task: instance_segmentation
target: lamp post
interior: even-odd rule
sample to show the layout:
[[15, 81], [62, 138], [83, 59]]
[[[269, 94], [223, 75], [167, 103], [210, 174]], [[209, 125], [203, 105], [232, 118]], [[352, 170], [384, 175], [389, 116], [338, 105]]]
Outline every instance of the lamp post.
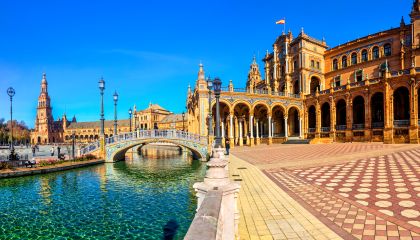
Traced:
[[208, 95], [208, 103], [209, 107], [208, 120], [208, 136], [211, 137], [209, 136], [213, 135], [212, 120], [212, 116], [211, 99], [211, 92], [213, 85], [213, 83], [209, 76], [207, 79]]
[[101, 110], [100, 117], [101, 115], [100, 122], [100, 135], [103, 136], [104, 136], [104, 109], [103, 98], [105, 86], [105, 82], [101, 76], [100, 82], [99, 80], [98, 84], [99, 82], [99, 86], [101, 97]]
[[113, 96], [114, 104], [114, 136], [118, 135], [117, 134], [117, 107], [118, 95], [116, 91], [115, 92]]
[[128, 112], [129, 114], [129, 129], [130, 133], [132, 130], [132, 122], [131, 124], [132, 120], [131, 118], [132, 116], [132, 109], [130, 108]]
[[220, 129], [220, 118], [219, 101], [221, 90], [221, 84], [222, 84], [221, 80], [217, 77], [213, 80], [213, 84], [216, 101], [216, 131], [215, 144], [215, 148], [217, 148], [222, 147]]
[[182, 127], [183, 125], [182, 130], [185, 131], [184, 126], [185, 112], [182, 112]]
[[15, 94], [15, 90], [11, 87], [10, 86], [7, 90], [7, 94], [9, 95], [10, 99], [10, 117], [11, 131], [11, 135], [10, 137], [11, 141], [10, 156], [10, 160], [14, 160], [16, 159], [14, 151], [13, 136], [13, 124], [12, 105], [12, 101], [13, 97]]
[[75, 159], [75, 131], [72, 131], [72, 158]]

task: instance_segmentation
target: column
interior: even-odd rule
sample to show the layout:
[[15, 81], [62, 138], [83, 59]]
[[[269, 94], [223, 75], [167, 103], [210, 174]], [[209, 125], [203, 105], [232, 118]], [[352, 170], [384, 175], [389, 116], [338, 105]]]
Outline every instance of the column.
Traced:
[[286, 114], [284, 117], [285, 132], [285, 137], [287, 141], [288, 135], [288, 117]]
[[250, 120], [249, 119], [250, 135], [250, 139], [249, 146], [253, 146], [254, 144], [254, 140], [253, 125], [254, 125], [253, 122], [253, 115], [250, 114], [249, 118]]
[[271, 115], [269, 115], [268, 118], [268, 144], [271, 145], [272, 143], [272, 137], [271, 124], [272, 120], [271, 122], [272, 118], [271, 120]]
[[303, 133], [302, 128], [303, 130], [302, 125], [302, 119], [303, 121], [302, 117], [299, 117], [299, 138], [302, 139], [303, 139]]
[[235, 141], [238, 146], [239, 144], [239, 121], [237, 117], [235, 119], [235, 129], [234, 127], [235, 135]]
[[259, 145], [260, 143], [259, 127], [259, 121], [257, 118], [255, 122], [256, 122], [256, 145]]
[[418, 144], [418, 122], [417, 117], [418, 119], [417, 103], [416, 105], [417, 99], [417, 91], [416, 91], [414, 79], [411, 79], [410, 82], [410, 124], [409, 133], [410, 143], [417, 144]]
[[231, 148], [234, 148], [235, 143], [234, 142], [234, 137], [233, 132], [234, 128], [233, 115], [231, 112], [230, 116], [230, 120], [229, 139]]
[[225, 145], [225, 129], [224, 122], [225, 121], [221, 120], [221, 125], [220, 123], [221, 128], [221, 132], [222, 144], [223, 148]]
[[272, 135], [274, 138], [275, 132], [275, 123], [276, 122], [272, 121], [272, 126], [271, 124], [272, 130]]
[[243, 135], [242, 126], [242, 119], [240, 119], [238, 120], [239, 124], [239, 146], [243, 146], [243, 137], [242, 133]]

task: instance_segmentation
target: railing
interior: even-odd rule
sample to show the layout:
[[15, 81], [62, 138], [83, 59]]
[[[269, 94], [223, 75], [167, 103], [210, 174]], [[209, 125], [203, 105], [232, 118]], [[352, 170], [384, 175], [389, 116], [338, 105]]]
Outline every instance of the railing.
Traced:
[[384, 126], [384, 122], [373, 122], [372, 124], [372, 128], [375, 129], [376, 128], [377, 129], [385, 127]]
[[353, 130], [363, 130], [365, 126], [365, 124], [353, 124]]
[[192, 222], [184, 239], [188, 240], [192, 240], [199, 239], [206, 240], [221, 239], [221, 229], [223, 229], [223, 221], [221, 221], [221, 206], [223, 191], [210, 190], [206, 195]]
[[405, 127], [409, 126], [410, 122], [410, 120], [394, 120], [394, 127]]
[[330, 127], [321, 127], [321, 132], [330, 132]]
[[317, 128], [308, 128], [308, 132], [311, 133], [315, 133], [316, 129]]
[[[119, 142], [124, 141], [139, 139], [149, 139], [153, 138], [162, 139], [179, 139], [184, 140], [191, 141], [205, 145], [207, 144], [207, 138], [201, 136], [197, 134], [176, 130], [138, 130], [140, 131], [119, 134], [115, 136], [111, 137], [105, 139], [105, 145]], [[84, 155], [90, 152], [97, 150], [100, 146], [100, 142], [97, 141], [80, 150], [81, 154]]]
[[343, 131], [347, 129], [347, 126], [345, 125], [336, 125], [336, 130], [341, 131]]
[[[284, 92], [277, 92], [273, 91], [269, 92], [268, 90], [264, 89], [255, 89], [253, 93], [256, 94], [262, 94], [267, 95], [269, 94], [275, 96], [282, 96], [294, 98], [301, 98], [300, 94], [287, 93], [287, 94]], [[244, 88], [233, 88], [233, 92], [244, 93], [250, 93], [250, 91], [248, 89]], [[229, 92], [229, 88], [227, 87], [222, 87], [222, 92]], [[329, 93], [329, 90], [328, 91]]]
[[233, 88], [234, 92], [247, 92], [247, 89], [245, 88], [234, 88], [234, 90]]
[[257, 94], [268, 94], [268, 90], [260, 89], [256, 89], [255, 92]]

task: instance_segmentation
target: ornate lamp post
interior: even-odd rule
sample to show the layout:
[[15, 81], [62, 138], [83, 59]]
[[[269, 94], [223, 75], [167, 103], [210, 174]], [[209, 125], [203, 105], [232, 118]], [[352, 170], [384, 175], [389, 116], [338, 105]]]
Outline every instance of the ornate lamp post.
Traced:
[[185, 131], [184, 126], [185, 112], [182, 112], [182, 127], [183, 125], [182, 130]]
[[131, 124], [132, 120], [132, 109], [130, 108], [128, 112], [129, 114], [129, 132], [132, 132], [132, 122]]
[[72, 158], [75, 159], [75, 131], [72, 131]]
[[11, 141], [10, 156], [10, 160], [14, 160], [16, 159], [14, 151], [14, 147], [13, 140], [14, 142], [13, 135], [13, 119], [12, 115], [13, 111], [12, 106], [12, 101], [13, 97], [15, 94], [15, 90], [11, 87], [10, 86], [7, 90], [7, 94], [9, 95], [10, 99], [10, 115], [11, 131], [11, 135], [10, 137]]
[[212, 120], [212, 116], [211, 99], [211, 92], [213, 85], [213, 83], [209, 76], [207, 79], [208, 95], [208, 103], [209, 107], [208, 120], [208, 135], [209, 137], [213, 135]]
[[101, 110], [100, 117], [101, 115], [100, 122], [101, 120], [100, 129], [100, 135], [103, 136], [104, 136], [104, 109], [103, 98], [105, 86], [105, 82], [101, 76], [100, 82], [99, 80], [98, 84], [99, 82], [99, 86], [101, 97]]
[[222, 147], [220, 127], [220, 112], [219, 108], [220, 108], [219, 104], [219, 100], [221, 91], [221, 84], [222, 84], [221, 80], [217, 77], [213, 80], [213, 84], [216, 101], [216, 128], [215, 147], [217, 148]]
[[114, 134], [112, 135], [116, 136], [117, 134], [117, 107], [118, 95], [116, 91], [115, 92], [113, 96], [114, 104]]

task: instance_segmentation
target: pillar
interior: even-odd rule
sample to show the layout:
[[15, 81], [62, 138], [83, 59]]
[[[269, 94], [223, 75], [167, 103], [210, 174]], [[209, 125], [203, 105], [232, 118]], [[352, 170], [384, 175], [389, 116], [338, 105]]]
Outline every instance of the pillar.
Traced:
[[347, 142], [351, 142], [352, 140], [352, 129], [353, 111], [352, 101], [351, 99], [347, 99], [346, 112], [347, 117], [345, 135], [345, 141]]
[[222, 146], [225, 147], [225, 129], [224, 122], [225, 121], [221, 120], [221, 126], [220, 124], [221, 128], [221, 134], [222, 142]]
[[250, 147], [254, 146], [254, 140], [253, 125], [254, 127], [253, 120], [253, 115], [250, 114], [249, 119], [250, 119], [249, 121], [250, 133], [250, 137], [249, 146], [252, 146]]
[[302, 117], [299, 117], [299, 138], [302, 139], [303, 139], [303, 134], [302, 119], [303, 121]]
[[410, 143], [416, 144], [419, 143], [418, 138], [418, 119], [417, 98], [417, 92], [415, 88], [415, 79], [411, 79], [410, 82], [410, 126], [409, 133]]
[[238, 120], [239, 124], [239, 146], [243, 146], [243, 138], [242, 123], [242, 119], [240, 119]]
[[230, 124], [229, 135], [229, 139], [231, 147], [232, 148], [234, 148], [235, 143], [234, 142], [234, 134], [233, 136], [234, 126], [233, 117], [233, 113], [231, 113], [230, 116]]
[[384, 84], [384, 107], [385, 111], [384, 116], [384, 130], [383, 137], [384, 143], [393, 143], [393, 120], [392, 122], [393, 116], [393, 101], [392, 90], [389, 85], [388, 81], [386, 80]]
[[271, 123], [271, 119], [272, 121], [271, 117], [271, 113], [268, 117], [268, 144], [271, 145], [272, 143], [272, 138]]
[[321, 114], [320, 105], [318, 101], [317, 102], [315, 107], [316, 115], [316, 125], [315, 134], [315, 138], [320, 138], [321, 126]]
[[284, 119], [285, 131], [285, 138], [287, 142], [288, 134], [288, 115], [284, 115]]
[[235, 129], [234, 127], [235, 133], [235, 141], [238, 146], [239, 144], [239, 120], [236, 116], [235, 121]]
[[256, 119], [256, 145], [259, 145], [260, 143], [259, 127], [259, 121], [260, 120]]
[[371, 122], [370, 105], [370, 97], [368, 93], [367, 96], [365, 99], [365, 120], [364, 140], [367, 141], [371, 141], [371, 134], [372, 136], [371, 127]]

